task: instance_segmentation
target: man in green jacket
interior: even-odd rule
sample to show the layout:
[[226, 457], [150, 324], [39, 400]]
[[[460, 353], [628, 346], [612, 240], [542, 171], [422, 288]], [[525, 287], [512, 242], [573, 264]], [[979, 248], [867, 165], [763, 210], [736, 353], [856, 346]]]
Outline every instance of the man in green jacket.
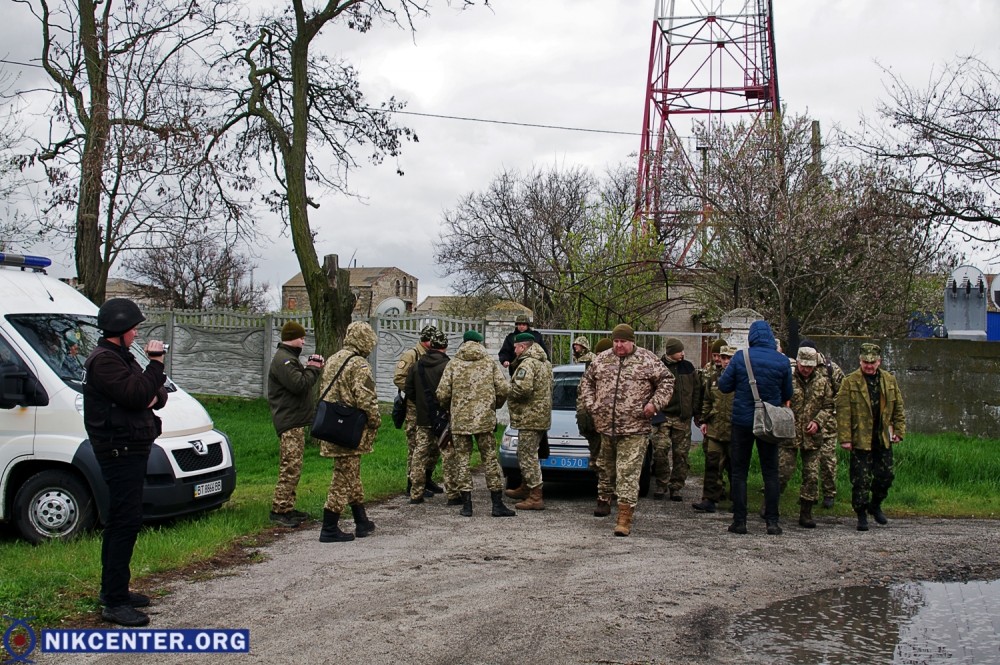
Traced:
[[300, 479], [304, 450], [304, 427], [312, 423], [316, 408], [312, 390], [321, 373], [323, 366], [323, 356], [311, 355], [304, 368], [299, 359], [305, 340], [306, 332], [303, 326], [290, 320], [281, 328], [281, 341], [270, 365], [268, 376], [268, 401], [274, 426], [280, 440], [279, 472], [270, 514], [271, 521], [286, 527], [296, 527], [309, 516], [305, 513], [294, 509], [297, 485]]
[[684, 346], [680, 339], [671, 337], [666, 340], [664, 354], [660, 359], [673, 377], [673, 391], [670, 401], [652, 420], [653, 426], [650, 438], [653, 446], [654, 471], [656, 482], [653, 499], [663, 499], [668, 488], [670, 501], [682, 501], [681, 492], [685, 484], [689, 469], [689, 454], [692, 440], [691, 431], [691, 421], [694, 414], [694, 406], [701, 403], [701, 380], [694, 365], [685, 359]]
[[846, 376], [836, 397], [838, 432], [842, 447], [851, 451], [850, 474], [852, 485], [852, 504], [857, 515], [857, 531], [868, 531], [867, 515], [871, 514], [877, 523], [885, 525], [888, 521], [881, 507], [894, 479], [892, 445], [901, 442], [905, 435], [905, 415], [903, 399], [895, 378], [888, 372], [881, 369], [881, 348], [874, 343], [864, 343], [860, 351], [860, 369]]

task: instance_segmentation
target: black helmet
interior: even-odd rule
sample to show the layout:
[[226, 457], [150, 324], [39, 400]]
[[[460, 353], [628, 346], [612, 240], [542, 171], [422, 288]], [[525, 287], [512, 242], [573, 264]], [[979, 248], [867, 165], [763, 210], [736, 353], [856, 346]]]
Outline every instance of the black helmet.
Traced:
[[98, 328], [103, 332], [105, 337], [115, 337], [123, 334], [146, 320], [136, 303], [126, 298], [111, 298], [100, 307], [97, 318]]

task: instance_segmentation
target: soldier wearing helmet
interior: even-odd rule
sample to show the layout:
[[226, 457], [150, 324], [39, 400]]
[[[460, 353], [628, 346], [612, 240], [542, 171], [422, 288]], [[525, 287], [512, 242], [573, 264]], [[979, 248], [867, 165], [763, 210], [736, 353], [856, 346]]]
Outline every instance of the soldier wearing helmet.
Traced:
[[[438, 442], [442, 432], [433, 430], [438, 424], [434, 417], [439, 410], [435, 394], [445, 368], [450, 359], [447, 354], [448, 338], [444, 332], [435, 329], [426, 353], [410, 368], [405, 385], [406, 394], [412, 397], [415, 408], [416, 438], [412, 459], [410, 481], [410, 504], [419, 504], [425, 501], [425, 488], [436, 461], [442, 454]], [[446, 486], [451, 500], [450, 505], [459, 505], [462, 501], [460, 492], [453, 482], [446, 478]], [[445, 467], [449, 465], [446, 459]]]
[[537, 343], [545, 353], [547, 359], [551, 357], [548, 349], [544, 342], [541, 334], [537, 331], [531, 328], [531, 320], [527, 315], [521, 314], [516, 317], [515, 322], [515, 329], [507, 335], [498, 354], [499, 361], [513, 376], [513, 370], [511, 365], [517, 356], [514, 348], [516, 336], [522, 333], [527, 333], [532, 335], [534, 343]]
[[[393, 381], [399, 391], [405, 391], [406, 380], [410, 370], [420, 358], [424, 356], [431, 343], [431, 339], [439, 332], [435, 325], [425, 325], [420, 332], [418, 343], [413, 347], [403, 351], [398, 360], [394, 373]], [[407, 493], [409, 494], [412, 484], [410, 479], [412, 475], [411, 465], [417, 438], [416, 423], [416, 408], [413, 394], [405, 394], [407, 405], [404, 427], [407, 440]], [[437, 455], [428, 460], [429, 467], [425, 471], [424, 493], [426, 498], [432, 497], [434, 493], [441, 493], [444, 489], [433, 482], [432, 477], [433, 469], [437, 462]]]
[[109, 514], [103, 533], [100, 601], [104, 607], [101, 615], [104, 620], [126, 626], [148, 625], [149, 617], [137, 608], [149, 605], [149, 598], [129, 591], [130, 564], [137, 536], [142, 523], [142, 500], [147, 461], [153, 442], [161, 432], [160, 419], [152, 412], [165, 406], [167, 400], [163, 359], [165, 351], [162, 341], [150, 340], [144, 348], [150, 361], [144, 370], [129, 350], [137, 335], [136, 327], [145, 319], [135, 302], [124, 298], [112, 298], [100, 307], [97, 320], [103, 336], [86, 361], [83, 388], [84, 424], [109, 493]]

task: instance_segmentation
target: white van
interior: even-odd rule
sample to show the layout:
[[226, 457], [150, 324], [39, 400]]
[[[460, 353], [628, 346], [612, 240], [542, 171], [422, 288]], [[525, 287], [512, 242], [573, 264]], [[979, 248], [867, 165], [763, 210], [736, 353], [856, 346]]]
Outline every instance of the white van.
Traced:
[[[29, 542], [72, 537], [105, 521], [108, 509], [108, 493], [85, 430], [82, 415], [83, 363], [100, 338], [96, 322], [98, 307], [72, 287], [44, 273], [50, 259], [0, 253], [0, 502], [0, 521], [12, 522]], [[228, 500], [235, 487], [236, 477], [230, 441], [214, 426], [204, 407], [168, 379], [166, 385], [169, 395], [166, 407], [159, 411], [163, 431], [150, 452], [143, 496], [144, 520], [166, 518], [219, 507]], [[143, 367], [148, 362], [138, 343], [131, 350]]]

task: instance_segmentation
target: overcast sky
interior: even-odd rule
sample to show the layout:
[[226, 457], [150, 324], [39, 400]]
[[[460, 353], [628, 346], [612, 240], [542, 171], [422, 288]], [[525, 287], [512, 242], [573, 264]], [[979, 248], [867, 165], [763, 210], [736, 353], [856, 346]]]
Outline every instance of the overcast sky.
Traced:
[[[599, 173], [619, 161], [634, 162], [639, 147], [654, 0], [491, 0], [491, 7], [457, 11], [436, 0], [430, 18], [418, 21], [416, 35], [390, 27], [377, 28], [365, 36], [334, 28], [320, 35], [321, 48], [355, 63], [370, 102], [392, 95], [407, 101], [412, 112], [634, 133], [630, 135], [601, 134], [408, 116], [399, 119], [417, 132], [420, 142], [405, 145], [397, 164], [406, 174], [399, 178], [392, 160], [354, 172], [349, 185], [367, 201], [363, 203], [328, 194], [310, 214], [320, 254], [338, 253], [344, 266], [353, 257], [359, 266], [396, 266], [419, 277], [419, 297], [449, 293], [449, 280], [434, 266], [432, 243], [437, 239], [442, 214], [467, 193], [483, 189], [500, 169], [583, 165]], [[933, 69], [958, 55], [976, 54], [996, 65], [1000, 60], [1000, 2], [993, 0], [823, 0], [774, 0], [776, 43], [780, 93], [789, 113], [806, 113], [821, 122], [824, 134], [835, 125], [850, 128], [884, 96], [882, 64], [916, 86], [926, 85]], [[298, 271], [289, 237], [278, 235], [275, 223], [269, 223], [270, 240], [262, 242], [255, 278], [277, 287]], [[0, 37], [11, 60], [37, 57], [32, 25], [23, 7], [8, 2]], [[71, 256], [55, 257], [59, 276], [73, 275]]]

